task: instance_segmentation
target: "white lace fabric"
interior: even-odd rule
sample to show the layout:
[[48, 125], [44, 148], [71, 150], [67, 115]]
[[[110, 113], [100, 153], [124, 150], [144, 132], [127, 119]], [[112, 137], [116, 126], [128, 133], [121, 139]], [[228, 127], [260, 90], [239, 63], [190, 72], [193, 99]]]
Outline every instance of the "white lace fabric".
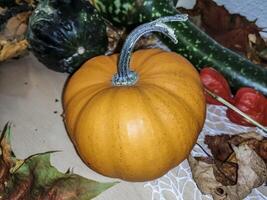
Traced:
[[[186, 160], [177, 167], [170, 171], [164, 176], [154, 181], [149, 182], [144, 185], [152, 190], [152, 200], [210, 200], [213, 198], [210, 196], [201, 194], [194, 181], [192, 178], [191, 170], [188, 164], [187, 160]], [[213, 135], [228, 134], [232, 135], [244, 132], [255, 131], [261, 134], [261, 130], [254, 128], [242, 126], [237, 125], [230, 122], [226, 115], [226, 107], [222, 106], [208, 105], [207, 112], [207, 116], [204, 127], [198, 139], [198, 143], [208, 152], [210, 152], [206, 145], [204, 143], [204, 139], [205, 135]], [[254, 189], [250, 195], [244, 199], [246, 200], [267, 200], [267, 189], [265, 186], [261, 186], [261, 187]], [[193, 150], [192, 153], [193, 156], [206, 156], [203, 151], [200, 147], [196, 145]]]

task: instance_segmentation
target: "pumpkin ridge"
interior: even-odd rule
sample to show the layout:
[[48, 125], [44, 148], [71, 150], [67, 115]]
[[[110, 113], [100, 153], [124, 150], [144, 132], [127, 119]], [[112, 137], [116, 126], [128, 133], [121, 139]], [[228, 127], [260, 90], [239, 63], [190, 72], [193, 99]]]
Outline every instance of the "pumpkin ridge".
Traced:
[[[147, 95], [145, 91], [142, 90], [142, 88], [138, 88], [138, 92], [139, 91], [141, 95], [140, 95], [144, 105], [146, 105], [148, 106], [144, 108], [150, 107], [149, 108], [149, 112], [153, 114], [152, 116], [156, 116], [154, 117], [158, 120], [155, 121], [159, 121], [161, 131], [162, 130], [166, 130], [164, 123], [162, 119], [159, 115], [160, 115], [160, 113], [155, 111], [154, 110], [152, 106], [152, 104], [148, 103], [146, 103], [146, 101], [149, 102], [152, 98], [149, 97], [149, 95]], [[168, 145], [171, 146], [173, 153], [175, 149], [174, 148], [175, 145], [174, 145], [173, 141], [169, 139], [168, 142], [172, 144], [173, 145]], [[170, 158], [171, 162], [169, 163], [173, 163], [173, 160], [175, 160], [175, 158], [174, 156], [171, 160]], [[165, 134], [164, 135], [164, 131], [160, 133], [163, 133], [165, 138], [169, 138], [165, 136], [169, 136]], [[145, 96], [146, 98], [148, 100], [145, 100]]]
[[[194, 109], [192, 109], [194, 105], [191, 106], [190, 104], [188, 105], [187, 101], [184, 97], [183, 94], [179, 93], [176, 93], [169, 89], [170, 88], [164, 85], [158, 85], [160, 84], [156, 81], [155, 81], [151, 83], [152, 82], [147, 82], [148, 78], [145, 81], [144, 79], [144, 83], [155, 85], [165, 90], [167, 90], [175, 95], [181, 99], [183, 99], [183, 100], [188, 106], [189, 107], [193, 110]], [[196, 89], [199, 88], [201, 88], [202, 83], [197, 79], [194, 78], [190, 79], [190, 85], [194, 83], [196, 87]], [[193, 99], [196, 104], [197, 102], [197, 106], [198, 105], [200, 101], [196, 98], [194, 97]], [[202, 119], [199, 119], [200, 128], [201, 126], [202, 128], [203, 124]], [[205, 98], [202, 92], [202, 96], [203, 100]], [[166, 76], [168, 75], [166, 74], [162, 74], [162, 76]], [[186, 77], [185, 81], [189, 81]], [[178, 79], [177, 78], [177, 83], [179, 83]], [[195, 112], [193, 112], [196, 116], [197, 116]], [[197, 93], [200, 95], [201, 95], [201, 93]], [[169, 74], [168, 76], [170, 76]], [[174, 74], [173, 76], [175, 76]], [[165, 77], [167, 78], [169, 77]]]
[[[65, 110], [64, 108], [65, 112], [64, 113], [66, 117], [65, 116], [65, 121], [68, 121], [69, 126], [70, 124], [69, 128], [73, 129], [72, 124], [76, 124], [77, 122], [77, 120], [74, 120], [73, 122], [73, 118], [77, 119], [73, 116], [77, 115], [74, 113], [80, 113], [87, 101], [85, 98], [85, 102], [80, 105], [77, 105], [76, 102], [82, 102], [78, 99], [82, 99], [81, 100], [87, 96], [89, 96], [88, 93], [89, 92], [95, 93], [94, 88], [96, 91], [100, 91], [107, 87], [102, 86], [98, 86], [98, 88], [95, 88], [91, 87], [87, 88], [81, 92], [71, 97], [68, 102], [64, 104]], [[66, 113], [71, 112], [72, 114], [73, 115], [69, 115]], [[72, 135], [71, 133], [70, 135]]]
[[[116, 178], [119, 177], [123, 177], [123, 173], [120, 171], [121, 167], [121, 163], [123, 163], [123, 158], [122, 160], [123, 154], [125, 152], [123, 152], [121, 135], [116, 132], [112, 132], [112, 137], [119, 141], [117, 141], [115, 142], [114, 146], [118, 145], [120, 150], [118, 155], [118, 153], [113, 154], [118, 160], [118, 162], [112, 162], [112, 167], [115, 172], [116, 176]], [[119, 90], [114, 90], [113, 95], [112, 101], [110, 102], [114, 103], [110, 105], [116, 105], [115, 96], [118, 94]], [[115, 113], [117, 112], [113, 112], [113, 111], [117, 109], [119, 109], [115, 107], [117, 106], [111, 106], [112, 111], [111, 112], [113, 116], [114, 114], [112, 113]], [[113, 120], [112, 126], [113, 128], [113, 130], [116, 125]], [[118, 123], [117, 126], [119, 127]], [[117, 111], [118, 114], [119, 112]], [[119, 118], [121, 117], [116, 117]], [[119, 131], [119, 128], [118, 129]]]
[[[132, 62], [131, 66], [135, 66], [135, 67], [132, 68], [137, 71], [140, 75], [140, 77], [143, 73], [147, 73], [147, 72], [143, 70], [147, 69], [151, 69], [147, 67], [146, 68], [146, 63], [151, 61], [151, 59], [152, 59], [156, 56], [160, 56], [158, 55], [162, 54], [166, 52], [164, 51], [160, 50], [162, 51], [157, 52], [154, 54], [152, 54], [149, 58], [145, 59], [137, 66], [136, 67]], [[133, 61], [134, 63], [134, 58]]]
[[[188, 110], [192, 112], [189, 113], [194, 113], [191, 109], [191, 107], [187, 105], [183, 99], [182, 99], [177, 95], [171, 91], [169, 91], [165, 89], [160, 87], [160, 86], [152, 84], [149, 85], [151, 86], [158, 89], [163, 93], [167, 94], [173, 98], [174, 102], [177, 102], [182, 101], [182, 104], [185, 105], [186, 109], [184, 110]], [[196, 121], [194, 117], [192, 117], [193, 121]], [[199, 126], [198, 120], [197, 122], [198, 123], [197, 125]], [[177, 99], [178, 97], [179, 101]], [[178, 119], [177, 121], [179, 121]]]
[[111, 60], [112, 63], [118, 63], [118, 60], [119, 54], [117, 53], [110, 56], [106, 56]]
[[[76, 88], [75, 92], [71, 94], [74, 95], [78, 92], [86, 87], [91, 86], [97, 84], [101, 84], [103, 83], [108, 84], [110, 81], [110, 87], [111, 85], [112, 76], [115, 72], [116, 71], [112, 69], [114, 64], [111, 58], [110, 57], [112, 56], [98, 56], [91, 59], [84, 63], [84, 65], [72, 76], [68, 82], [68, 85], [75, 84]], [[88, 78], [93, 75], [90, 73], [95, 73], [99, 75], [99, 72], [102, 73], [101, 78], [98, 79], [93, 81]], [[83, 87], [77, 87], [77, 82], [79, 82], [79, 85], [86, 85]], [[103, 59], [108, 62], [99, 62]], [[88, 84], [87, 82], [88, 79]]]
[[[155, 55], [162, 53], [163, 50], [159, 49], [161, 48], [158, 48], [154, 49], [141, 49], [133, 52], [131, 60], [130, 67], [131, 67], [136, 70], [138, 70], [138, 68], [143, 66], [143, 65], [148, 59], [147, 60], [147, 55], [143, 55], [146, 54], [150, 54], [150, 52], [145, 52], [146, 50], [150, 51], [154, 51], [153, 52], [150, 56], [149, 58]], [[134, 63], [136, 62], [135, 59], [137, 59], [136, 56], [137, 58], [138, 56], [138, 60], [142, 60], [141, 59], [139, 54], [144, 57], [142, 61], [141, 62], [139, 61], [138, 65]]]
[[[149, 62], [155, 58], [157, 56], [161, 56], [161, 54], [163, 54], [162, 56], [166, 56], [167, 60], [166, 60], [168, 63], [164, 63], [163, 67], [169, 63], [173, 63], [176, 65], [176, 70], [177, 68], [177, 64], [182, 63], [188, 67], [188, 65], [192, 65], [187, 59], [186, 59], [180, 55], [173, 52], [170, 52], [159, 49], [162, 50], [156, 54], [154, 54], [146, 59], [142, 64], [142, 68], [140, 70], [138, 65], [135, 69], [140, 73], [140, 75], [144, 73], [152, 73], [148, 70], [152, 68], [148, 67], [146, 67], [146, 64], [149, 63], [150, 66], [151, 64]], [[192, 68], [197, 74], [197, 69], [196, 71], [193, 67], [193, 65]], [[149, 69], [145, 71], [143, 69]], [[157, 61], [154, 62], [157, 63]], [[171, 53], [171, 57], [170, 55]]]
[[[186, 152], [188, 154], [191, 152], [188, 150], [193, 148], [193, 144], [194, 144], [198, 136], [199, 135], [193, 136], [195, 135], [190, 136], [195, 138], [191, 140], [188, 140], [188, 137], [184, 137], [186, 136], [182, 134], [179, 134], [179, 136], [178, 141], [183, 140], [181, 141], [186, 141], [187, 143], [187, 145], [191, 145], [191, 147], [189, 148], [185, 146], [183, 147], [178, 147], [180, 148], [180, 152], [181, 152], [181, 148], [182, 148], [182, 152]], [[149, 85], [151, 86], [158, 89], [164, 94], [167, 94], [171, 96], [173, 100], [171, 101], [176, 102], [180, 102], [176, 100], [176, 97], [167, 92], [163, 89], [156, 86], [156, 87], [153, 85]], [[177, 160], [176, 163], [175, 161], [171, 167], [172, 168], [176, 166], [177, 164]], [[196, 121], [192, 115], [190, 115], [192, 120], [193, 121], [195, 122]], [[185, 157], [182, 158], [182, 160], [181, 157], [178, 157], [181, 159], [180, 161], [185, 159], [186, 157], [185, 155]], [[176, 122], [179, 122], [179, 118], [178, 120], [175, 116], [176, 120]], [[164, 104], [166, 103], [163, 100]], [[155, 92], [154, 92], [155, 94], [157, 93]], [[175, 152], [177, 152], [176, 150]], [[197, 127], [196, 128], [197, 130]]]
[[85, 85], [87, 86], [82, 87], [77, 90], [76, 90], [70, 95], [68, 96], [74, 96], [81, 92], [89, 87], [98, 85], [102, 84], [107, 86], [105, 87], [110, 87], [112, 86], [111, 82], [110, 84], [107, 83], [110, 83], [106, 81], [108, 80], [104, 80], [102, 81], [97, 82], [90, 84]]
[[[98, 56], [91, 59], [84, 63], [90, 66], [94, 65], [94, 69], [98, 69], [99, 71], [103, 71], [107, 73], [107, 74], [114, 73], [114, 72], [111, 67], [104, 67], [108, 65], [113, 65], [113, 63], [116, 63], [117, 59], [115, 55], [115, 59], [111, 58], [114, 56], [110, 56], [103, 55], [99, 56]], [[102, 63], [103, 58], [107, 60], [108, 61], [110, 62], [108, 63]], [[87, 66], [83, 68], [86, 69], [86, 67], [89, 67]], [[82, 67], [81, 69], [83, 69]]]
[[[144, 94], [146, 93], [141, 91], [143, 90], [140, 88], [138, 88], [138, 90], [140, 94], [140, 99], [142, 100], [142, 104], [145, 105], [144, 108], [146, 111], [147, 115], [151, 114], [155, 114], [151, 116], [154, 116], [154, 118], [158, 118], [158, 116], [156, 116], [156, 112], [153, 112], [153, 110], [150, 104], [146, 104], [146, 100], [148, 103], [150, 101], [148, 101], [141, 95], [148, 96]], [[162, 125], [162, 126], [158, 126], [158, 127], [161, 131], [163, 129], [163, 123], [158, 123]], [[166, 138], [166, 134], [164, 132], [160, 132], [163, 133]], [[158, 135], [154, 134], [154, 136], [158, 138]], [[150, 122], [153, 120], [149, 120], [151, 121], [149, 122], [153, 124], [153, 122]], [[161, 141], [160, 137], [158, 140]], [[160, 120], [161, 122], [161, 119]]]
[[[89, 161], [86, 157], [84, 153], [81, 153], [82, 158], [84, 161], [84, 162], [88, 164], [92, 170], [96, 170], [99, 168], [97, 167], [91, 163]], [[113, 162], [112, 158], [109, 157], [110, 159], [109, 163], [112, 165], [112, 172], [114, 176], [118, 177], [119, 176], [115, 174], [118, 174], [117, 169], [119, 169], [119, 167], [118, 166], [114, 166], [115, 163]], [[86, 145], [94, 144], [90, 147], [91, 150], [89, 151], [93, 151], [90, 153], [93, 154], [97, 155], [98, 153], [97, 147], [95, 146], [94, 142]], [[108, 88], [104, 91], [102, 91], [97, 94], [94, 98], [97, 98], [97, 96], [103, 94], [107, 94], [108, 92], [107, 90], [111, 89], [110, 91], [115, 92], [117, 91], [115, 90], [112, 91], [112, 88]], [[83, 146], [79, 145], [76, 145], [78, 152], [83, 152], [85, 151], [80, 149], [83, 149]], [[91, 138], [95, 138], [95, 134], [96, 135], [99, 133], [94, 131], [89, 133]], [[105, 171], [99, 171], [97, 172], [105, 176], [111, 175], [108, 173], [103, 172]], [[107, 109], [111, 109], [115, 106], [111, 106]], [[87, 103], [90, 104], [93, 99], [91, 99], [90, 102]], [[81, 137], [78, 135], [76, 135], [77, 138]], [[109, 112], [109, 114], [112, 114], [112, 112]], [[108, 151], [104, 151], [106, 155], [106, 153]], [[105, 97], [108, 96], [110, 95], [105, 95]], [[113, 97], [113, 95], [111, 98], [112, 101]], [[81, 116], [80, 114], [79, 118], [79, 120]], [[105, 150], [108, 150], [104, 148], [102, 148]], [[109, 138], [112, 138], [110, 135]], [[109, 117], [112, 118], [112, 117], [113, 116]], [[94, 146], [94, 148], [91, 147]], [[112, 155], [115, 156], [115, 154]], [[91, 141], [93, 140], [88, 140]], [[87, 110], [86, 108], [85, 110]], [[80, 121], [82, 121], [81, 119]], [[83, 121], [82, 123], [84, 123]]]
[[[80, 120], [80, 118], [83, 112], [82, 111], [82, 110], [86, 110], [85, 109], [88, 105], [95, 97], [101, 93], [105, 92], [107, 90], [113, 89], [110, 87], [106, 88], [105, 88], [97, 92], [88, 99], [85, 104], [81, 109], [81, 110], [77, 116], [75, 121], [76, 121], [75, 125], [73, 129], [73, 131], [74, 133], [78, 131], [76, 130]], [[76, 138], [74, 134], [74, 143], [75, 142], [76, 144]]]
[[[158, 78], [158, 75], [161, 79], [161, 76], [177, 76], [177, 72], [172, 71], [168, 70], [159, 72], [144, 74], [141, 76], [140, 75], [140, 80], [144, 81], [145, 82], [150, 79], [154, 79]], [[200, 82], [201, 81], [196, 80], [196, 78], [192, 75], [189, 73], [184, 73], [183, 75], [188, 77], [188, 79], [193, 80], [195, 83], [196, 81], [198, 86]]]
[[96, 86], [99, 85], [103, 85], [103, 86], [107, 84], [103, 82], [104, 83], [96, 83], [92, 85], [87, 86], [83, 88], [82, 88], [71, 95], [71, 97], [67, 99], [68, 98], [64, 97], [65, 101], [64, 102], [64, 106], [67, 107], [68, 107], [68, 104], [77, 96], [75, 95], [79, 95], [79, 93], [82, 93], [86, 91], [84, 90], [88, 90], [91, 89], [91, 88]]
[[[168, 88], [163, 87], [156, 84], [151, 83], [147, 83], [145, 84], [153, 86], [165, 92], [166, 93], [167, 93], [171, 96], [175, 98], [177, 98], [181, 101], [182, 101], [184, 105], [186, 105], [187, 108], [190, 112], [191, 113], [196, 116], [195, 112], [194, 111], [187, 103], [182, 97], [172, 91]], [[197, 119], [197, 123], [199, 130], [200, 130], [202, 126], [200, 122]]]

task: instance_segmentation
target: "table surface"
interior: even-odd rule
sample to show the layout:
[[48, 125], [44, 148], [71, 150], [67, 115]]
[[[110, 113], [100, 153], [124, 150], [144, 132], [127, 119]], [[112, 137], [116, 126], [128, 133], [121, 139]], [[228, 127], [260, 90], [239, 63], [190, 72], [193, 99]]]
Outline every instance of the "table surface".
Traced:
[[[13, 123], [12, 132], [12, 147], [17, 157], [22, 159], [34, 154], [54, 150], [58, 150], [62, 151], [52, 155], [51, 161], [53, 165], [63, 172], [67, 171], [71, 167], [75, 173], [88, 178], [103, 182], [112, 182], [117, 180], [101, 176], [88, 168], [81, 160], [77, 154], [66, 132], [61, 114], [62, 114], [62, 106], [61, 97], [64, 86], [68, 78], [68, 74], [59, 73], [49, 70], [40, 63], [31, 55], [17, 60], [11, 60], [0, 64], [0, 131], [9, 120]], [[190, 169], [187, 162], [183, 162], [180, 166], [170, 172], [159, 180], [147, 183], [130, 183], [122, 181], [94, 199], [99, 200], [176, 200], [195, 200], [200, 199], [204, 200], [211, 199], [207, 196], [202, 196], [191, 177]], [[205, 125], [198, 141], [201, 143], [206, 133], [213, 134], [246, 132], [250, 129], [232, 124], [225, 116], [225, 109], [220, 106], [209, 106]], [[267, 198], [267, 188], [263, 186], [254, 192], [247, 200], [262, 200]], [[195, 148], [193, 153], [198, 151]]]
[[[6, 122], [11, 121], [13, 124], [12, 146], [17, 157], [21, 158], [25, 158], [32, 154], [54, 150], [61, 150], [61, 152], [53, 154], [51, 160], [53, 165], [63, 172], [69, 168], [73, 168], [74, 172], [88, 178], [105, 182], [114, 181], [114, 179], [110, 179], [97, 174], [84, 165], [76, 153], [72, 144], [66, 133], [61, 115], [62, 111], [61, 97], [63, 88], [69, 74], [58, 73], [50, 70], [41, 64], [32, 56], [28, 56], [18, 60], [13, 60], [0, 64], [0, 130], [3, 128]], [[98, 200], [138, 200], [144, 200], [151, 199], [151, 189], [143, 187], [145, 183], [133, 183], [121, 182], [95, 198]]]
[[[88, 178], [100, 181], [107, 182], [114, 181], [114, 179], [107, 178], [97, 174], [85, 166], [75, 151], [73, 146], [69, 139], [65, 130], [61, 115], [62, 111], [61, 96], [65, 83], [68, 78], [68, 74], [59, 73], [49, 70], [41, 64], [31, 55], [18, 60], [12, 60], [0, 64], [0, 130], [10, 120], [13, 124], [12, 146], [17, 157], [21, 158], [25, 158], [32, 154], [54, 150], [61, 150], [61, 152], [53, 154], [51, 160], [53, 165], [63, 172], [72, 167], [74, 172]], [[148, 200], [152, 199], [152, 192], [150, 187], [144, 187], [145, 183], [129, 183], [121, 181], [121, 182], [94, 199], [101, 200]], [[246, 0], [246, 3], [240, 0], [234, 2], [229, 0], [215, 0], [220, 4], [226, 4], [226, 7], [232, 12], [239, 12], [251, 19], [260, 18], [257, 22], [261, 27], [266, 27], [264, 25], [267, 12], [264, 11], [262, 3], [267, 3], [260, 0]], [[176, 199], [171, 194], [166, 194], [165, 199], [169, 200]], [[195, 0], [181, 0], [178, 4], [182, 4], [193, 2]], [[190, 186], [188, 190], [189, 197], [182, 197], [183, 200], [191, 200], [190, 193]], [[261, 192], [267, 194], [266, 188], [261, 188]], [[253, 7], [260, 6], [260, 10]], [[257, 12], [251, 12], [251, 10], [257, 10]], [[262, 2], [259, 4], [254, 2]]]

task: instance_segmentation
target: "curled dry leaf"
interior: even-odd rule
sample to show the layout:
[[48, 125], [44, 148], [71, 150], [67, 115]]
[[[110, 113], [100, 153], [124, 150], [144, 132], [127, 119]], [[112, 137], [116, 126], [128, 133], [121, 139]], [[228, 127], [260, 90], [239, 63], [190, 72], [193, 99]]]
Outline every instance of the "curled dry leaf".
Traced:
[[188, 158], [189, 164], [191, 168], [193, 177], [198, 187], [202, 193], [206, 194], [210, 194], [216, 200], [239, 200], [244, 199], [247, 195], [251, 193], [252, 189], [258, 187], [264, 183], [267, 179], [267, 170], [265, 162], [259, 157], [255, 151], [245, 144], [242, 144], [237, 147], [233, 147], [234, 152], [237, 159], [238, 171], [238, 177], [237, 181], [235, 185], [224, 185], [217, 180], [215, 176], [216, 176], [214, 168], [217, 165], [213, 164], [207, 163], [202, 160], [196, 159], [191, 156]]
[[10, 141], [10, 125], [8, 125], [2, 135], [0, 146], [1, 151], [0, 166], [0, 195], [1, 199], [12, 200], [18, 199], [19, 200], [74, 200], [72, 199], [87, 200], [92, 199], [115, 184], [116, 183], [101, 183], [91, 180], [85, 178], [70, 172], [64, 173], [59, 172], [55, 167], [51, 166], [50, 159], [51, 152], [33, 155], [24, 160], [17, 160], [11, 150]]

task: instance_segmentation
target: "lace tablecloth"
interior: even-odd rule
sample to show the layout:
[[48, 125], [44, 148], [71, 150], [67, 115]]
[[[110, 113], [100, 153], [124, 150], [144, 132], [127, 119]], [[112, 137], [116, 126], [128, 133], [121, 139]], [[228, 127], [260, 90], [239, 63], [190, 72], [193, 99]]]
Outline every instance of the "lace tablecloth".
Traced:
[[[207, 195], [202, 195], [198, 189], [192, 177], [190, 168], [187, 161], [184, 162], [164, 176], [154, 181], [149, 182], [144, 186], [152, 189], [152, 200], [170, 200], [174, 199], [181, 200], [208, 200], [213, 198]], [[250, 128], [234, 124], [229, 121], [225, 114], [226, 110], [226, 107], [220, 106], [209, 105], [207, 109], [207, 116], [205, 124], [203, 129], [198, 139], [198, 143], [202, 146], [209, 152], [207, 146], [203, 143], [205, 134], [214, 135], [218, 135], [223, 133], [232, 134], [236, 134], [242, 132], [255, 131], [260, 133], [261, 130], [254, 128]], [[267, 200], [267, 192], [263, 185], [262, 187], [253, 190], [253, 191], [245, 200]], [[192, 151], [193, 156], [206, 156], [197, 144]]]

